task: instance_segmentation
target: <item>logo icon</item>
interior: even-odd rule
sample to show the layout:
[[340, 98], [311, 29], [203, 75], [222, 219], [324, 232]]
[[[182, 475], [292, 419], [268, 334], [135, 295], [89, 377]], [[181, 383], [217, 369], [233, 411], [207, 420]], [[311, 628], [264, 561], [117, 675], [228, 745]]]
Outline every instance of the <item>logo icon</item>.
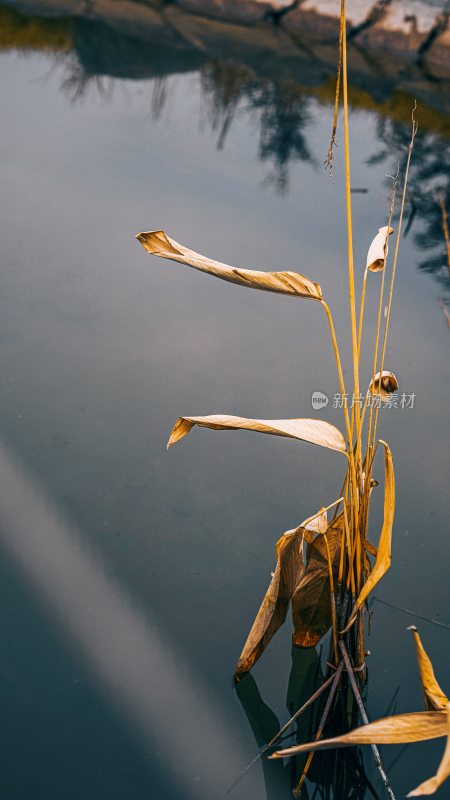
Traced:
[[329, 401], [329, 397], [320, 391], [316, 391], [312, 393], [311, 403], [314, 410], [318, 410], [327, 406]]

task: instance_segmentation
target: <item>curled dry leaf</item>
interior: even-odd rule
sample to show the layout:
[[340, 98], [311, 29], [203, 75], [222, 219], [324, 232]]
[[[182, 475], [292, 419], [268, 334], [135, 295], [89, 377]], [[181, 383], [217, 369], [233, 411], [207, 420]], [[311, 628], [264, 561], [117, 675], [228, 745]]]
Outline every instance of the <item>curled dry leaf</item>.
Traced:
[[364, 585], [353, 608], [352, 614], [346, 627], [344, 632], [348, 630], [355, 621], [358, 610], [366, 600], [372, 590], [390, 568], [391, 564], [391, 552], [392, 530], [395, 507], [395, 482], [394, 471], [391, 451], [387, 443], [381, 440], [379, 441], [384, 446], [385, 458], [384, 516], [382, 530], [380, 534], [377, 550], [376, 560], [372, 571]]
[[311, 647], [316, 646], [320, 639], [331, 627], [332, 619], [330, 582], [325, 535], [327, 539], [335, 582], [337, 579], [343, 524], [343, 515], [342, 512], [328, 529], [326, 534], [318, 534], [313, 542], [308, 542], [306, 549], [306, 564], [303, 576], [292, 598], [292, 609], [294, 630], [293, 637], [293, 645], [301, 647]]
[[424, 648], [419, 634], [415, 625], [408, 628], [412, 631], [414, 638], [420, 677], [424, 696], [425, 706], [428, 710], [439, 710], [446, 709], [449, 702], [446, 696], [439, 685], [436, 679], [431, 661]]
[[341, 736], [295, 746], [275, 752], [272, 757], [278, 758], [315, 750], [320, 750], [345, 747], [354, 745], [379, 744], [403, 744], [428, 740], [446, 736], [448, 730], [447, 711], [437, 712], [417, 712], [398, 715], [381, 719], [355, 729]]
[[375, 272], [382, 270], [386, 262], [388, 251], [388, 236], [392, 234], [394, 230], [392, 227], [384, 226], [379, 229], [369, 248], [366, 261], [366, 269]]
[[268, 434], [292, 438], [313, 443], [334, 450], [346, 453], [346, 447], [343, 435], [336, 427], [325, 421], [299, 418], [295, 419], [275, 420], [251, 419], [227, 415], [209, 415], [211, 416], [180, 417], [173, 428], [167, 447], [171, 446], [188, 434], [192, 427], [196, 425], [217, 430], [250, 430]]
[[424, 782], [408, 794], [408, 797], [411, 797], [429, 795], [434, 793], [450, 775], [450, 703], [447, 707], [447, 738], [446, 747], [436, 775]]
[[322, 291], [320, 286], [296, 272], [291, 271], [271, 272], [258, 271], [230, 266], [206, 257], [181, 245], [169, 237], [161, 230], [137, 233], [136, 237], [148, 253], [181, 263], [224, 280], [246, 287], [322, 301]]
[[[321, 510], [315, 517], [303, 523], [305, 530], [310, 533], [320, 533], [322, 534], [326, 532], [328, 527], [328, 519], [326, 510]], [[308, 540], [313, 540], [310, 536]]]
[[376, 374], [374, 379], [371, 383], [368, 390], [373, 395], [380, 397], [382, 401], [387, 401], [392, 394], [398, 391], [399, 385], [396, 376], [390, 371], [385, 370]]
[[276, 545], [276, 567], [270, 584], [256, 617], [236, 666], [235, 677], [249, 671], [260, 657], [277, 631], [285, 620], [291, 598], [304, 570], [304, 565], [302, 553], [303, 529], [301, 526], [296, 529], [288, 531], [279, 539]]

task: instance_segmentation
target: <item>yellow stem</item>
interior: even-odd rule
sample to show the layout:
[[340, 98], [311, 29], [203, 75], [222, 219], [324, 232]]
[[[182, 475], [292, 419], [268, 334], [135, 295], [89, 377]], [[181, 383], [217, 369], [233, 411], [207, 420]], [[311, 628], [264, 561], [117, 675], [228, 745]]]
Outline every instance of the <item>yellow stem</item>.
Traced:
[[361, 343], [362, 333], [364, 313], [365, 301], [367, 278], [368, 269], [366, 268], [364, 273], [361, 300], [358, 331], [358, 346], [357, 344], [358, 361], [360, 357]]
[[[341, 1], [341, 23], [343, 19], [342, 44], [343, 88], [344, 132], [345, 154], [345, 174], [347, 229], [349, 293], [352, 340], [354, 395], [359, 398], [359, 377], [358, 354], [354, 276], [352, 221], [351, 194], [350, 163], [349, 138], [348, 105], [347, 47], [346, 16], [346, 0]], [[357, 463], [360, 457], [361, 444], [360, 439], [360, 408], [356, 406], [355, 411], [356, 433], [356, 449]]]
[[[335, 657], [337, 660], [339, 656], [338, 643], [338, 636], [336, 612], [336, 605], [333, 574], [333, 569], [327, 535], [324, 533], [324, 538], [326, 547], [328, 568], [330, 584], [330, 594], [331, 608], [332, 624], [333, 644], [335, 653]], [[343, 543], [341, 541], [341, 547], [343, 547]]]
[[351, 428], [346, 399], [346, 395], [345, 384], [342, 369], [341, 360], [332, 317], [329, 307], [325, 301], [321, 300], [321, 304], [325, 310], [329, 324], [332, 341], [337, 368], [341, 392], [343, 399], [343, 407], [348, 443], [348, 451], [349, 465], [353, 498], [356, 505], [358, 501], [358, 494], [356, 478], [355, 460], [353, 450]]
[[[415, 138], [417, 131], [418, 125], [414, 117], [416, 107], [415, 103], [412, 113], [412, 131], [411, 138], [408, 150], [408, 154], [404, 180], [401, 205], [394, 254], [392, 271], [389, 294], [387, 314], [385, 323], [382, 352], [379, 371], [381, 372], [383, 368], [387, 342], [387, 338], [392, 304], [393, 291], [398, 257], [399, 245], [402, 231], [402, 227], [406, 196], [410, 165]], [[379, 408], [377, 406], [375, 414], [375, 419], [373, 427], [373, 435], [372, 442], [375, 442]]]

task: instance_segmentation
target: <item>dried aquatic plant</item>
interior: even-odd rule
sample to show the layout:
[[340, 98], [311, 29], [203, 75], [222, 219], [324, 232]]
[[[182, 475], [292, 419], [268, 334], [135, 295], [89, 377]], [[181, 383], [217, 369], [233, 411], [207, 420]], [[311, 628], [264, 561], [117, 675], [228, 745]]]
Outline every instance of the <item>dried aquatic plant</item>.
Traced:
[[426, 711], [403, 714], [386, 718], [363, 726], [339, 737], [304, 744], [278, 751], [273, 754], [272, 758], [296, 755], [303, 752], [311, 752], [333, 748], [347, 747], [352, 745], [401, 744], [423, 741], [447, 736], [446, 748], [436, 774], [408, 793], [408, 797], [423, 796], [433, 794], [450, 775], [450, 702], [437, 682], [431, 661], [424, 648], [416, 627], [410, 627], [414, 637], [420, 677]]
[[[388, 443], [376, 437], [380, 408], [399, 387], [395, 374], [385, 368], [386, 349], [411, 157], [417, 126], [412, 112], [412, 131], [404, 172], [398, 225], [390, 274], [387, 279], [388, 238], [393, 232], [391, 225], [397, 195], [398, 173], [393, 181], [387, 224], [381, 227], [369, 247], [363, 281], [358, 323], [353, 255], [348, 104], [346, 21], [345, 0], [342, 0], [335, 115], [328, 164], [330, 168], [336, 129], [340, 91], [342, 86], [343, 108], [347, 234], [347, 257], [352, 345], [352, 394], [356, 401], [349, 410], [347, 402], [343, 402], [344, 434], [328, 421], [304, 418], [279, 420], [252, 419], [225, 415], [179, 417], [173, 429], [167, 446], [175, 444], [196, 426], [219, 430], [248, 430], [305, 441], [336, 451], [345, 457], [346, 470], [342, 490], [337, 500], [320, 509], [296, 528], [283, 534], [276, 544], [276, 568], [236, 666], [235, 676], [237, 681], [254, 666], [285, 619], [291, 604], [293, 617], [293, 645], [300, 648], [313, 648], [330, 631], [326, 672], [322, 686], [270, 742], [271, 747], [311, 703], [325, 701], [313, 745], [301, 745], [301, 750], [311, 749], [294, 789], [296, 797], [301, 793], [315, 751], [324, 745], [318, 742], [333, 719], [345, 737], [331, 740], [327, 744], [371, 743], [375, 762], [389, 797], [394, 797], [376, 745], [391, 736], [408, 736], [407, 741], [418, 740], [427, 735], [444, 736], [448, 726], [446, 709], [428, 712], [383, 727], [379, 722], [369, 725], [361, 693], [366, 679], [364, 636], [365, 607], [370, 594], [391, 565], [391, 543], [395, 504], [395, 484], [392, 454]], [[324, 309], [329, 327], [341, 393], [347, 397], [339, 349], [332, 314], [319, 285], [310, 278], [293, 271], [264, 272], [230, 266], [210, 259], [178, 243], [161, 230], [138, 233], [137, 238], [150, 254], [181, 263], [221, 279], [243, 286], [315, 301]], [[378, 317], [374, 336], [373, 359], [367, 381], [368, 388], [360, 403], [360, 357], [366, 288], [373, 280], [379, 283]], [[372, 477], [374, 460], [379, 449], [384, 453], [384, 518], [376, 546], [369, 541], [371, 495], [377, 484]], [[347, 711], [353, 701], [354, 715], [359, 714], [365, 726], [350, 734]], [[278, 753], [282, 755], [300, 752], [298, 747]], [[387, 310], [383, 320], [381, 310], [386, 306]]]

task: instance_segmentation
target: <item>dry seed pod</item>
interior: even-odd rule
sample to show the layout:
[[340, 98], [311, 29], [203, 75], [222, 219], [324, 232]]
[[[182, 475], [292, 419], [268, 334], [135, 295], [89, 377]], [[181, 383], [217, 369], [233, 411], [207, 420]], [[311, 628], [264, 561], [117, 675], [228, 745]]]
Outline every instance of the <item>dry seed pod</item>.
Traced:
[[380, 397], [382, 401], [387, 401], [392, 394], [398, 391], [399, 385], [396, 376], [390, 371], [385, 370], [376, 374], [374, 379], [371, 383], [368, 390], [373, 395]]
[[385, 226], [380, 228], [377, 234], [370, 245], [366, 262], [366, 269], [375, 272], [382, 270], [384, 268], [388, 253], [388, 236], [393, 233], [394, 229], [387, 226]]

